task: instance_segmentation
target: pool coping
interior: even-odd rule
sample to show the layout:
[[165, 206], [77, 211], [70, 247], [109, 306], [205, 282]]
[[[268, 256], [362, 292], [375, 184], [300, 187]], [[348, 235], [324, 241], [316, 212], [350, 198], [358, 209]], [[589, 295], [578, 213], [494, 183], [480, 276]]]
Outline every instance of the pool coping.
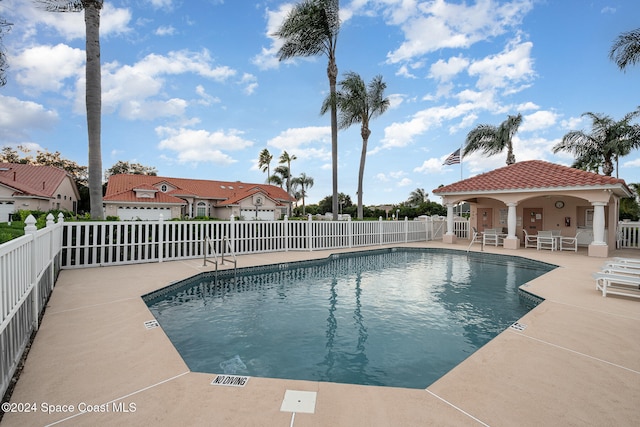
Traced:
[[[245, 387], [223, 387], [210, 385], [214, 375], [190, 372], [160, 327], [147, 329], [143, 323], [153, 318], [141, 296], [176, 280], [214, 269], [195, 260], [71, 270], [62, 271], [11, 401], [15, 403], [34, 403], [36, 411], [4, 414], [1, 425], [147, 425], [151, 422], [162, 425], [281, 425], [310, 426], [343, 425], [541, 425], [640, 425], [640, 327], [640, 302], [625, 297], [602, 297], [590, 276], [602, 264], [582, 251], [576, 253], [484, 248], [487, 253], [521, 256], [561, 266], [523, 286], [524, 290], [546, 300], [518, 321], [525, 330], [506, 330], [425, 390], [258, 378], [251, 378]], [[239, 265], [261, 265], [321, 258], [340, 251], [270, 253], [237, 257]], [[314, 413], [293, 413], [280, 411], [286, 389], [317, 392]], [[391, 246], [453, 248], [437, 242]], [[612, 256], [638, 256], [637, 250], [616, 251]], [[79, 404], [98, 412], [80, 413]], [[462, 242], [452, 247], [465, 251], [468, 242]], [[73, 405], [73, 411], [57, 405]]]

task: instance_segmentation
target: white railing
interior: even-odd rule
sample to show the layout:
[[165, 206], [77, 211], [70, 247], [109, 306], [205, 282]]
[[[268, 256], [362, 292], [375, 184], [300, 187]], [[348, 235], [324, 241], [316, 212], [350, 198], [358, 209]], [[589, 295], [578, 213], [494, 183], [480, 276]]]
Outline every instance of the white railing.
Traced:
[[61, 248], [61, 239], [63, 227], [63, 217], [60, 213], [58, 224], [55, 224], [53, 215], [49, 214], [47, 218], [47, 227], [37, 231], [35, 217], [29, 216], [25, 221], [25, 235], [0, 245], [0, 394], [4, 396], [32, 333], [38, 329], [39, 317], [53, 288], [59, 268], [58, 258]]
[[307, 251], [359, 247], [440, 239], [446, 230], [445, 221], [440, 219], [424, 221], [382, 221], [314, 221], [310, 215], [307, 221], [290, 220], [285, 217], [284, 221], [173, 221], [152, 221], [88, 222], [66, 223], [62, 243], [61, 268], [81, 268], [99, 266], [166, 261], [204, 257], [206, 249], [202, 242], [208, 237], [212, 241], [214, 251], [221, 253], [223, 237], [228, 237], [235, 255], [283, 251]]
[[640, 222], [628, 222], [622, 221], [618, 223], [617, 238], [617, 248], [640, 248]]

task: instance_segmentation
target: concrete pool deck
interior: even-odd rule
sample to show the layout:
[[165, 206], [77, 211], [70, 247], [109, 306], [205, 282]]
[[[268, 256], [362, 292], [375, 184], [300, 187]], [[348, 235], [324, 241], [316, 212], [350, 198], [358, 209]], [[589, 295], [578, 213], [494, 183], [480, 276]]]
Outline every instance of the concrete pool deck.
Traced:
[[[210, 385], [215, 374], [191, 373], [161, 328], [147, 329], [143, 323], [154, 319], [140, 296], [197, 273], [214, 269], [213, 264], [203, 267], [201, 259], [195, 260], [71, 270], [62, 270], [10, 402], [29, 405], [30, 412], [4, 414], [1, 426], [122, 426], [174, 425], [233, 426], [526, 426], [553, 425], [640, 426], [640, 300], [616, 296], [602, 297], [591, 276], [606, 260], [587, 257], [585, 248], [577, 253], [540, 251], [533, 249], [508, 250], [490, 247], [486, 252], [520, 256], [556, 264], [561, 267], [525, 285], [527, 290], [546, 300], [518, 321], [527, 327], [522, 332], [509, 328], [425, 390], [378, 387], [252, 377], [244, 388]], [[271, 253], [238, 257], [238, 267], [320, 258], [349, 250]], [[280, 411], [286, 389], [317, 392], [314, 413], [293, 413]], [[395, 246], [467, 249], [468, 240], [453, 245], [431, 242]], [[640, 250], [617, 250], [610, 255], [640, 258]], [[92, 409], [96, 411], [81, 413], [79, 409]]]

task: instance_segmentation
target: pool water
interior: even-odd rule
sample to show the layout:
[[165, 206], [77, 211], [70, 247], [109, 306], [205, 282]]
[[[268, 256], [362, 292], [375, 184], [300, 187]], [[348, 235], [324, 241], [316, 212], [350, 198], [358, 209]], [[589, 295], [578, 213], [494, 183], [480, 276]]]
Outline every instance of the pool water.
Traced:
[[520, 318], [540, 300], [519, 290], [519, 286], [551, 270], [554, 266], [517, 257], [438, 250], [394, 249], [335, 255], [326, 260], [302, 262], [238, 270], [237, 275], [228, 270], [216, 276], [212, 272], [190, 279], [144, 297], [150, 309], [191, 370], [201, 372], [424, 389]]

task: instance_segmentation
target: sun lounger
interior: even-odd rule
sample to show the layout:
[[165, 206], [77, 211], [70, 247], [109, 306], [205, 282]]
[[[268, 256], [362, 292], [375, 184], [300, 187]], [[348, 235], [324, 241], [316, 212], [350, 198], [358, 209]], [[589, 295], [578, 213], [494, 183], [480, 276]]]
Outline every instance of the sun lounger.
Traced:
[[596, 281], [596, 289], [602, 291], [603, 298], [607, 296], [607, 294], [612, 294], [633, 297], [640, 298], [640, 277], [626, 274], [619, 274], [603, 272], [597, 272], [592, 274], [592, 275]]
[[609, 270], [615, 270], [623, 273], [630, 274], [640, 274], [640, 264], [619, 263], [614, 261], [607, 261], [601, 268], [602, 271]]
[[640, 259], [634, 258], [614, 257], [611, 262], [615, 262], [620, 264], [624, 264], [635, 265], [640, 266]]

